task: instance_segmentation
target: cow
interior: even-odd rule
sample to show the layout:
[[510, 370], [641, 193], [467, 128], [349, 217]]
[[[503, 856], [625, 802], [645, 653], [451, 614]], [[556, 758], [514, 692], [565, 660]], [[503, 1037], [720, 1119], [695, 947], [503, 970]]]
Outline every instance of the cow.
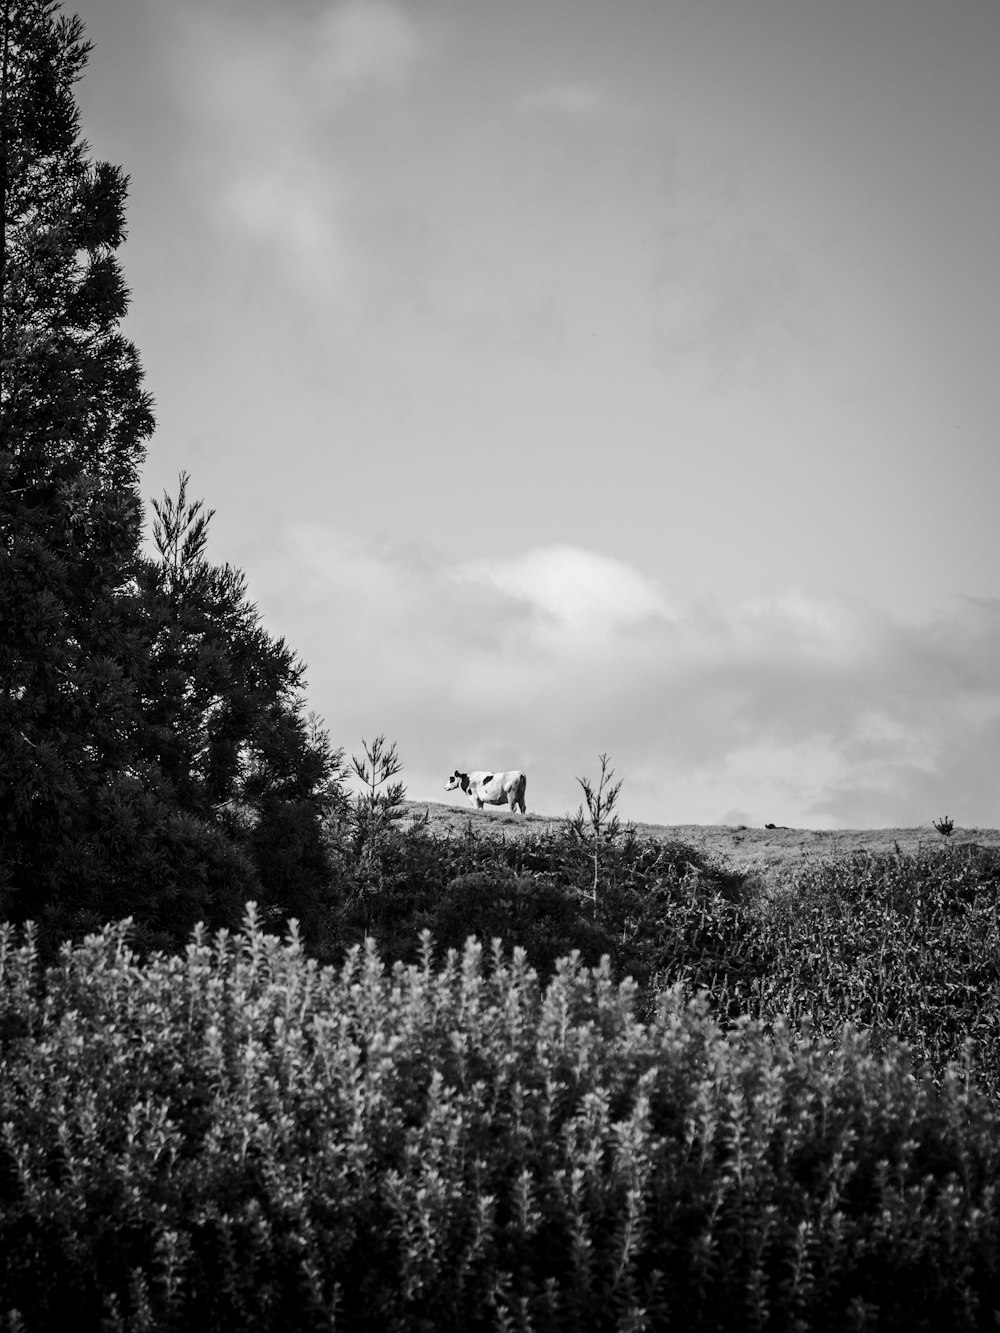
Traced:
[[479, 771], [464, 773], [456, 769], [446, 782], [446, 792], [461, 788], [467, 795], [471, 803], [478, 809], [482, 809], [484, 804], [497, 805], [508, 804], [512, 812], [519, 808], [522, 814], [526, 812], [525, 797], [526, 777], [523, 772], [515, 770], [503, 772]]

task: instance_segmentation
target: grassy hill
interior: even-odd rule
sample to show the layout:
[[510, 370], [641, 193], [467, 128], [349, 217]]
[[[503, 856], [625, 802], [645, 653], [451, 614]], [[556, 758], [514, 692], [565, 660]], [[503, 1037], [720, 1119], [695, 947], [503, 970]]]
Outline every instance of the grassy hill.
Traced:
[[[1000, 847], [1000, 828], [957, 828], [947, 840], [930, 823], [914, 828], [846, 830], [815, 830], [796, 828], [768, 829], [744, 826], [635, 824], [640, 837], [663, 842], [682, 842], [735, 869], [758, 871], [769, 883], [786, 883], [798, 872], [819, 862], [857, 852], [888, 853], [897, 849], [909, 854], [945, 845]], [[504, 808], [476, 810], [466, 805], [407, 800], [404, 804], [413, 820], [427, 817], [429, 831], [439, 835], [458, 835], [470, 828], [479, 835], [494, 831], [506, 838], [538, 835], [559, 829], [564, 817], [529, 812], [523, 817]]]

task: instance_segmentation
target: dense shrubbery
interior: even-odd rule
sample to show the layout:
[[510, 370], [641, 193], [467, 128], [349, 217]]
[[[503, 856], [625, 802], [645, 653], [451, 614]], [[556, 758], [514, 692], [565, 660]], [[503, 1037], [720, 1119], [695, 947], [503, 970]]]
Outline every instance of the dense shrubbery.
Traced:
[[442, 948], [460, 944], [471, 933], [524, 947], [532, 965], [548, 977], [556, 959], [575, 947], [592, 964], [609, 952], [619, 973], [631, 975], [645, 989], [663, 969], [685, 966], [707, 980], [732, 928], [721, 909], [749, 896], [742, 876], [712, 865], [704, 855], [686, 845], [624, 838], [604, 850], [597, 904], [591, 898], [593, 863], [590, 848], [568, 829], [524, 837], [478, 836], [470, 826], [464, 838], [436, 837], [419, 825], [402, 832], [389, 831], [378, 848], [378, 859], [343, 847], [333, 858], [340, 868], [340, 908], [332, 934], [340, 948], [374, 934], [386, 959], [413, 960], [420, 930], [429, 929]]
[[460, 947], [468, 933], [522, 947], [544, 981], [559, 959], [575, 948], [588, 966], [609, 955], [614, 976], [636, 980], [642, 1012], [654, 1005], [658, 988], [678, 980], [707, 991], [717, 1015], [730, 1022], [744, 1013], [768, 1024], [783, 1015], [810, 1019], [818, 1030], [836, 1037], [845, 1022], [872, 1029], [876, 1044], [887, 1038], [904, 1038], [938, 1078], [949, 1060], [969, 1059], [983, 1088], [1000, 1093], [1000, 851], [985, 848], [936, 846], [914, 855], [857, 855], [808, 866], [780, 894], [764, 894], [755, 880], [714, 864], [692, 848], [624, 837], [604, 849], [596, 906], [590, 896], [593, 868], [589, 850], [571, 831], [520, 838], [435, 838], [419, 827], [387, 838], [382, 847], [378, 882], [349, 878], [328, 939], [342, 949], [370, 934], [387, 960], [414, 961], [419, 931], [429, 929], [440, 949]]
[[891, 1048], [878, 1057], [850, 1030], [834, 1041], [744, 1023], [727, 1032], [677, 988], [664, 991], [648, 1024], [636, 1020], [633, 986], [566, 960], [545, 990], [523, 960], [468, 947], [434, 967], [429, 939], [417, 964], [386, 970], [372, 950], [354, 949], [340, 967], [319, 968], [296, 944], [265, 936], [251, 923], [236, 939], [196, 937], [184, 956], [135, 960], [120, 926], [64, 952], [43, 983], [31, 937], [0, 936], [0, 1329], [62, 1329], [69, 1308], [79, 1329], [474, 1329], [991, 1328], [999, 1305], [997, 1187], [1000, 1170], [1000, 1112], [953, 1073], [936, 1089]]
[[760, 1017], [810, 1015], [822, 1030], [834, 1033], [845, 1020], [872, 1029], [878, 1038], [889, 1036], [905, 1040], [918, 1058], [939, 1072], [947, 1061], [961, 1059], [967, 1042], [978, 1081], [995, 1094], [1000, 1088], [1000, 850], [975, 847], [935, 847], [916, 854], [861, 855], [831, 860], [798, 875], [788, 891], [757, 914], [756, 974], [737, 983], [729, 1000], [733, 1009]]

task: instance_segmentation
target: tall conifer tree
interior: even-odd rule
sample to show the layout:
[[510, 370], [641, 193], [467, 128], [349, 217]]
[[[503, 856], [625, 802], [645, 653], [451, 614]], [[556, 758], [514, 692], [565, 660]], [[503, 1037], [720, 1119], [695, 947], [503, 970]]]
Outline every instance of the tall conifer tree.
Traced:
[[90, 52], [79, 18], [65, 16], [51, 0], [0, 0], [2, 63], [0, 70], [0, 608], [0, 884], [15, 914], [34, 913], [51, 895], [53, 874], [65, 879], [82, 810], [105, 775], [125, 764], [135, 720], [121, 669], [128, 624], [121, 595], [133, 578], [141, 531], [138, 472], [154, 422], [136, 350], [119, 329], [129, 301], [115, 253], [123, 241], [126, 178], [118, 167], [92, 160], [81, 132], [73, 90]]
[[153, 419], [136, 348], [120, 332], [129, 299], [115, 254], [123, 241], [127, 179], [118, 167], [90, 160], [73, 93], [90, 49], [81, 23], [50, 0], [0, 0], [0, 740], [0, 917], [36, 918], [51, 943], [128, 914], [136, 919], [140, 942], [170, 946], [183, 940], [199, 918], [211, 926], [238, 924], [246, 897], [256, 897], [275, 919], [294, 912], [314, 938], [321, 936], [330, 883], [321, 834], [323, 802], [339, 763], [324, 733], [303, 717], [302, 667], [284, 643], [265, 634], [238, 569], [210, 567], [204, 553], [207, 518], [183, 496], [156, 507], [159, 560], [142, 556], [138, 477]]

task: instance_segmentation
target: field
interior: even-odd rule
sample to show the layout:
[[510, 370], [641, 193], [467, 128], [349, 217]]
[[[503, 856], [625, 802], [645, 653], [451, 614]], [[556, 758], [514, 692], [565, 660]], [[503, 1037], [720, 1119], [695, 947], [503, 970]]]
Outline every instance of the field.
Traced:
[[[930, 823], [916, 828], [849, 830], [813, 830], [797, 828], [766, 829], [753, 827], [710, 825], [667, 825], [636, 823], [636, 829], [641, 838], [684, 843], [735, 869], [756, 870], [771, 884], [787, 883], [799, 869], [854, 852], [889, 853], [897, 849], [909, 854], [946, 845], [1000, 847], [1000, 828], [958, 828], [946, 840]], [[477, 810], [457, 804], [409, 801], [404, 803], [413, 820], [427, 815], [429, 832], [441, 835], [457, 835], [471, 827], [478, 835], [494, 830], [507, 838], [542, 834], [560, 828], [564, 818], [530, 812], [525, 816], [510, 813], [506, 808]]]

